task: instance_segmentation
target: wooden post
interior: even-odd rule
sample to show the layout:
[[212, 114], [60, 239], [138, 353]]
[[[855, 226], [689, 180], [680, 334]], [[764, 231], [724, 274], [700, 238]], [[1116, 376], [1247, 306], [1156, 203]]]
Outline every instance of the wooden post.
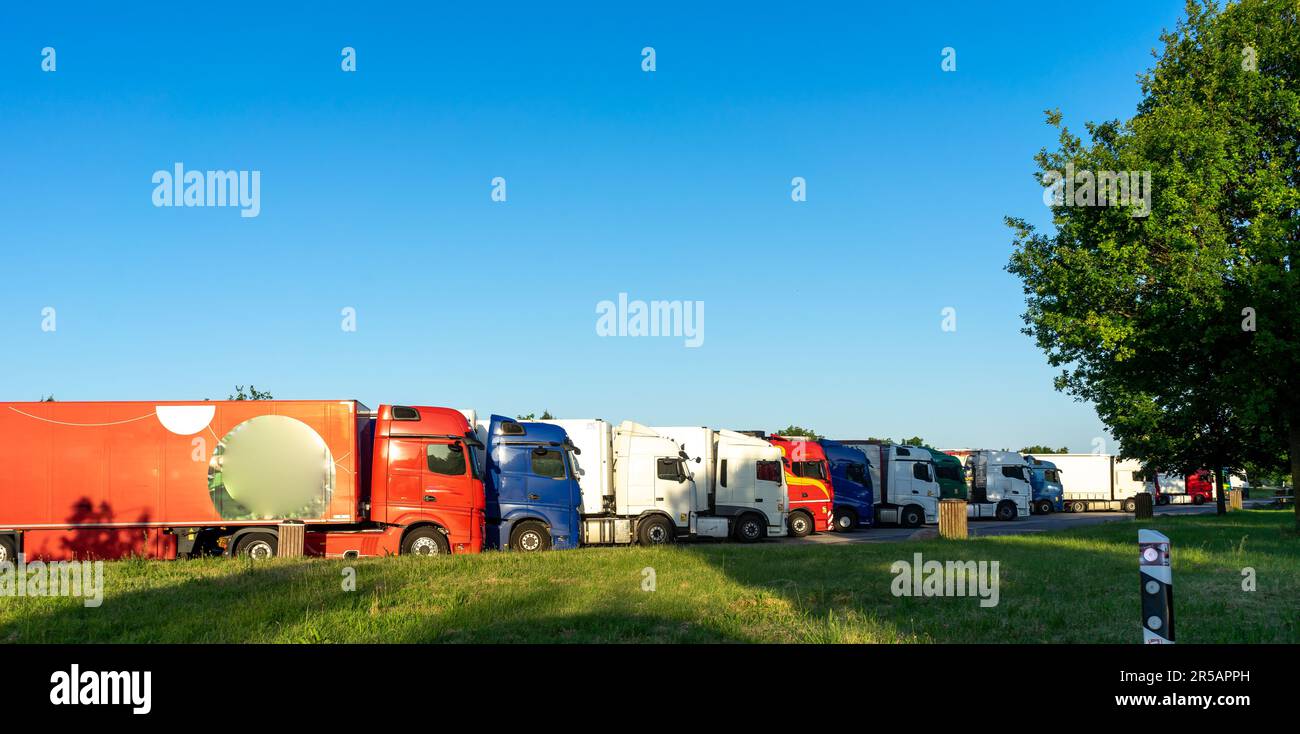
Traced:
[[1243, 506], [1242, 493], [1240, 489], [1233, 489], [1228, 492], [1230, 505], [1230, 510], [1242, 510]]
[[1140, 519], [1153, 518], [1153, 498], [1151, 493], [1143, 492], [1136, 495], [1136, 501], [1135, 518]]
[[279, 524], [279, 536], [277, 556], [282, 557], [302, 557], [304, 553], [305, 525], [300, 522], [289, 521]]
[[940, 536], [945, 538], [964, 539], [968, 537], [967, 518], [967, 501], [959, 499], [943, 499], [940, 501], [939, 524]]

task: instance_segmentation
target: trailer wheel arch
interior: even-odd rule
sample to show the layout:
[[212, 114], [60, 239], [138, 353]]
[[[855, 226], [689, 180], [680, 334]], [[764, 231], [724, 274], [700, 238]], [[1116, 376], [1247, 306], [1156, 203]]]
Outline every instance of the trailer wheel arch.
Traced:
[[225, 551], [225, 555], [232, 557], [236, 556], [236, 551], [241, 540], [248, 535], [255, 533], [260, 533], [265, 532], [275, 537], [277, 544], [279, 539], [278, 529], [273, 526], [251, 526], [240, 528], [227, 536], [228, 539]]

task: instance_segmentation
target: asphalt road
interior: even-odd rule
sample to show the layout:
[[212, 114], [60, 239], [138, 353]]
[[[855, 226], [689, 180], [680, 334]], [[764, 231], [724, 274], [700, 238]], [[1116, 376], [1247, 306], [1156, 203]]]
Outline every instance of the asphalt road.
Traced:
[[[1002, 522], [995, 520], [969, 520], [968, 531], [973, 536], [985, 536], [1048, 532], [1106, 522], [1131, 519], [1131, 514], [1119, 512], [1085, 512], [1081, 513], [1053, 513], [1046, 515], [1034, 515], [1011, 522]], [[914, 536], [923, 537], [937, 535], [937, 525], [928, 525], [918, 529], [886, 527], [870, 528], [847, 533], [831, 532], [819, 533], [802, 538], [779, 538], [768, 542], [791, 544], [819, 544], [893, 542], [908, 540]], [[1154, 514], [1164, 515], [1203, 514], [1216, 512], [1214, 503], [1199, 506], [1189, 505], [1157, 506]], [[1247, 500], [1246, 507], [1254, 504]]]

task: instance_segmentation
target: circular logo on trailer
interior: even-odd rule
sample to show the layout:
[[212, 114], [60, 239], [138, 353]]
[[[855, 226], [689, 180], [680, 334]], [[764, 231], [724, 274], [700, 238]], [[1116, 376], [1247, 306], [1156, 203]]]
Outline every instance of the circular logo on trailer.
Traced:
[[219, 441], [209, 465], [209, 493], [215, 509], [222, 519], [236, 520], [288, 518], [319, 518], [326, 514], [334, 489], [335, 476], [334, 461], [327, 445], [315, 430], [301, 421], [286, 416], [266, 415], [255, 417], [236, 425]]

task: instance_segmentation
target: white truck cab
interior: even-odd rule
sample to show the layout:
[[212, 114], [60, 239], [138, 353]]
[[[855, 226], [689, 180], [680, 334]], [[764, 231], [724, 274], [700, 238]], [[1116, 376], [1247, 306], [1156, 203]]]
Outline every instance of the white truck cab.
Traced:
[[999, 520], [1007, 521], [1029, 516], [1032, 499], [1029, 462], [1017, 452], [988, 450], [975, 450], [966, 459], [966, 472], [970, 488], [967, 506], [968, 517], [975, 518], [993, 517]]
[[764, 440], [729, 430], [715, 430], [705, 427], [653, 427], [654, 431], [677, 442], [687, 457], [686, 467], [696, 485], [695, 504], [692, 511], [692, 533], [706, 537], [735, 537], [740, 540], [754, 540], [739, 534], [752, 532], [749, 525], [737, 523], [741, 517], [758, 517], [764, 523], [763, 536], [780, 537], [786, 535], [786, 490], [780, 450]]
[[855, 448], [866, 455], [870, 477], [875, 496], [874, 512], [878, 523], [917, 527], [925, 523], [937, 523], [939, 502], [941, 493], [932, 457], [927, 450], [914, 446], [905, 446], [874, 440], [840, 440], [839, 443]]

